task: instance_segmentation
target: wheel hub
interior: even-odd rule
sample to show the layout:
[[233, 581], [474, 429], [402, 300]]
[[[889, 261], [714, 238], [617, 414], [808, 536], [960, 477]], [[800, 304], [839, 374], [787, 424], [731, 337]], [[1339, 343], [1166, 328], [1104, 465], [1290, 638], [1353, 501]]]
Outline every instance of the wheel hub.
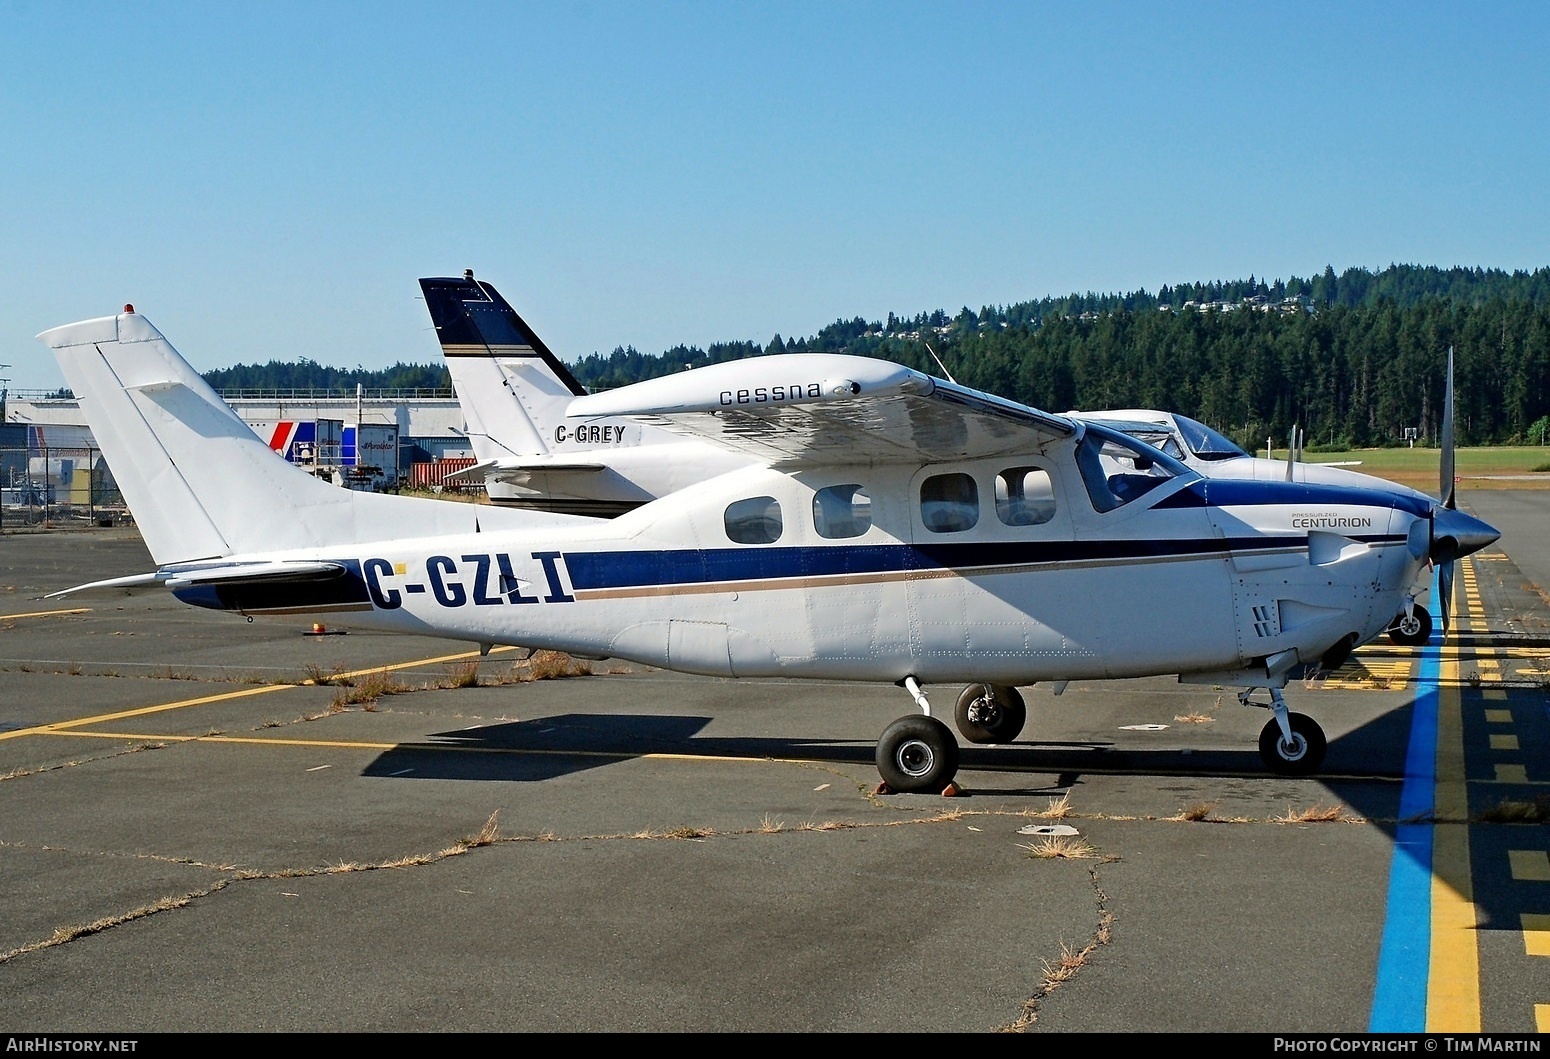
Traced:
[[995, 728], [1000, 720], [1000, 710], [992, 695], [982, 695], [969, 708], [968, 715], [973, 722], [987, 728]]
[[922, 776], [930, 771], [934, 762], [934, 755], [930, 747], [922, 741], [912, 740], [900, 745], [896, 755], [896, 760], [901, 770], [911, 776]]

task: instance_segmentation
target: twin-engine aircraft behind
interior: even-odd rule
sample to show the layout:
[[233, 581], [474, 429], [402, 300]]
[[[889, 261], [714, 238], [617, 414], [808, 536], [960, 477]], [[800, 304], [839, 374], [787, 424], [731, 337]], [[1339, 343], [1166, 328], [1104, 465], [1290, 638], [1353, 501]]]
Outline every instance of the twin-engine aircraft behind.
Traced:
[[[742, 455], [746, 464], [608, 519], [343, 491], [276, 456], [216, 395], [147, 320], [129, 309], [45, 332], [160, 568], [86, 588], [164, 584], [185, 603], [246, 614], [343, 615], [360, 627], [619, 658], [692, 674], [893, 682], [907, 689], [920, 710], [888, 725], [877, 744], [877, 766], [889, 791], [942, 792], [955, 780], [960, 750], [952, 731], [931, 713], [924, 685], [980, 683], [958, 700], [957, 719], [970, 742], [1012, 742], [1026, 715], [1015, 688], [1033, 683], [1175, 674], [1184, 680], [1268, 690], [1271, 717], [1259, 741], [1264, 762], [1277, 773], [1308, 774], [1321, 764], [1326, 738], [1312, 718], [1288, 711], [1281, 688], [1305, 666], [1333, 665], [1385, 628], [1424, 563], [1488, 546], [1498, 533], [1472, 516], [1392, 493], [1298, 483], [1213, 480], [1115, 430], [1010, 402], [880, 360], [823, 354], [778, 355], [708, 367], [572, 400], [567, 411], [579, 423], [643, 416]], [[1156, 615], [1183, 613], [1192, 619], [1159, 626]]]
[[[624, 416], [579, 423], [567, 418], [571, 400], [586, 393], [576, 379], [494, 287], [466, 270], [462, 276], [419, 280], [467, 425], [477, 464], [448, 478], [483, 482], [493, 503], [611, 517], [649, 500], [753, 461], [751, 457]], [[1206, 477], [1346, 486], [1398, 493], [1425, 504], [1437, 503], [1416, 490], [1336, 465], [1300, 462], [1291, 451], [1286, 462], [1255, 457], [1204, 424], [1178, 414], [1148, 409], [1069, 412], [1067, 418], [1098, 421], [1159, 448]], [[1433, 628], [1425, 600], [1431, 588], [1431, 568], [1422, 568], [1386, 632], [1393, 642], [1408, 646], [1426, 644]], [[1452, 375], [1450, 358], [1445, 404], [1451, 407]], [[1449, 469], [1440, 495], [1447, 496], [1452, 486]], [[1451, 597], [1442, 602], [1445, 629]], [[1451, 432], [1443, 462], [1451, 463]]]

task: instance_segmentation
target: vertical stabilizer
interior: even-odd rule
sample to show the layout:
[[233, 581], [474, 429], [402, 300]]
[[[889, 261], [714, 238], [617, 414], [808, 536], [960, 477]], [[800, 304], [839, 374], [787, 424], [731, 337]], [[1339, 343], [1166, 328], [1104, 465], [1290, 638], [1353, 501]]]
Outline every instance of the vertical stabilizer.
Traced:
[[475, 531], [481, 516], [499, 521], [516, 514], [433, 500], [354, 492], [323, 482], [281, 458], [214, 392], [149, 321], [126, 306], [124, 313], [56, 327], [38, 336], [55, 354], [155, 560], [161, 565], [248, 553], [337, 546], [388, 537]]
[[474, 279], [470, 270], [461, 278], [423, 278], [419, 281], [465, 416], [476, 457], [483, 462], [509, 456], [542, 455], [550, 450], [555, 427], [564, 419], [569, 400], [586, 393], [571, 373], [492, 286]]

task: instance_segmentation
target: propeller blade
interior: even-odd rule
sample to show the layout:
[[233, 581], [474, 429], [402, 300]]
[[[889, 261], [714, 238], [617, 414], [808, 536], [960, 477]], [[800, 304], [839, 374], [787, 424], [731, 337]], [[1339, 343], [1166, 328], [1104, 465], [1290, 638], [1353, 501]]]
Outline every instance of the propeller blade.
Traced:
[[1439, 497], [1444, 507], [1455, 508], [1454, 395], [1454, 350], [1450, 345], [1448, 355], [1443, 414], [1441, 428], [1440, 492]]
[[1438, 569], [1441, 623], [1443, 634], [1446, 635], [1450, 627], [1451, 614], [1453, 602], [1454, 562], [1449, 560], [1440, 564]]

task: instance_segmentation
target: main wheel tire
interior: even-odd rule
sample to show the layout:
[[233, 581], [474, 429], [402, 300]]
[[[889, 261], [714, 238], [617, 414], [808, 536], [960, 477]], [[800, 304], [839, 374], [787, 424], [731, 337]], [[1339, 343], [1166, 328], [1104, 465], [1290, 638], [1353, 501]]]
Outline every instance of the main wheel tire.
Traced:
[[1398, 616], [1388, 630], [1388, 637], [1392, 643], [1402, 646], [1423, 646], [1429, 641], [1433, 627], [1432, 619], [1428, 611], [1419, 606]]
[[953, 779], [959, 765], [959, 748], [951, 730], [941, 721], [928, 716], [910, 715], [896, 720], [885, 729], [878, 743], [876, 755], [877, 767], [887, 787], [901, 793], [942, 792]]
[[967, 741], [978, 744], [1007, 743], [1016, 739], [1026, 723], [1026, 706], [1021, 694], [1014, 687], [982, 684], [971, 684], [966, 687], [958, 698], [955, 710], [955, 720], [958, 730]]
[[1299, 776], [1313, 774], [1322, 763], [1327, 746], [1326, 738], [1320, 726], [1309, 716], [1291, 712], [1288, 717], [1293, 739], [1288, 743], [1283, 740], [1280, 727], [1274, 719], [1267, 723], [1260, 736], [1259, 748], [1262, 759], [1271, 771], [1283, 775]]

